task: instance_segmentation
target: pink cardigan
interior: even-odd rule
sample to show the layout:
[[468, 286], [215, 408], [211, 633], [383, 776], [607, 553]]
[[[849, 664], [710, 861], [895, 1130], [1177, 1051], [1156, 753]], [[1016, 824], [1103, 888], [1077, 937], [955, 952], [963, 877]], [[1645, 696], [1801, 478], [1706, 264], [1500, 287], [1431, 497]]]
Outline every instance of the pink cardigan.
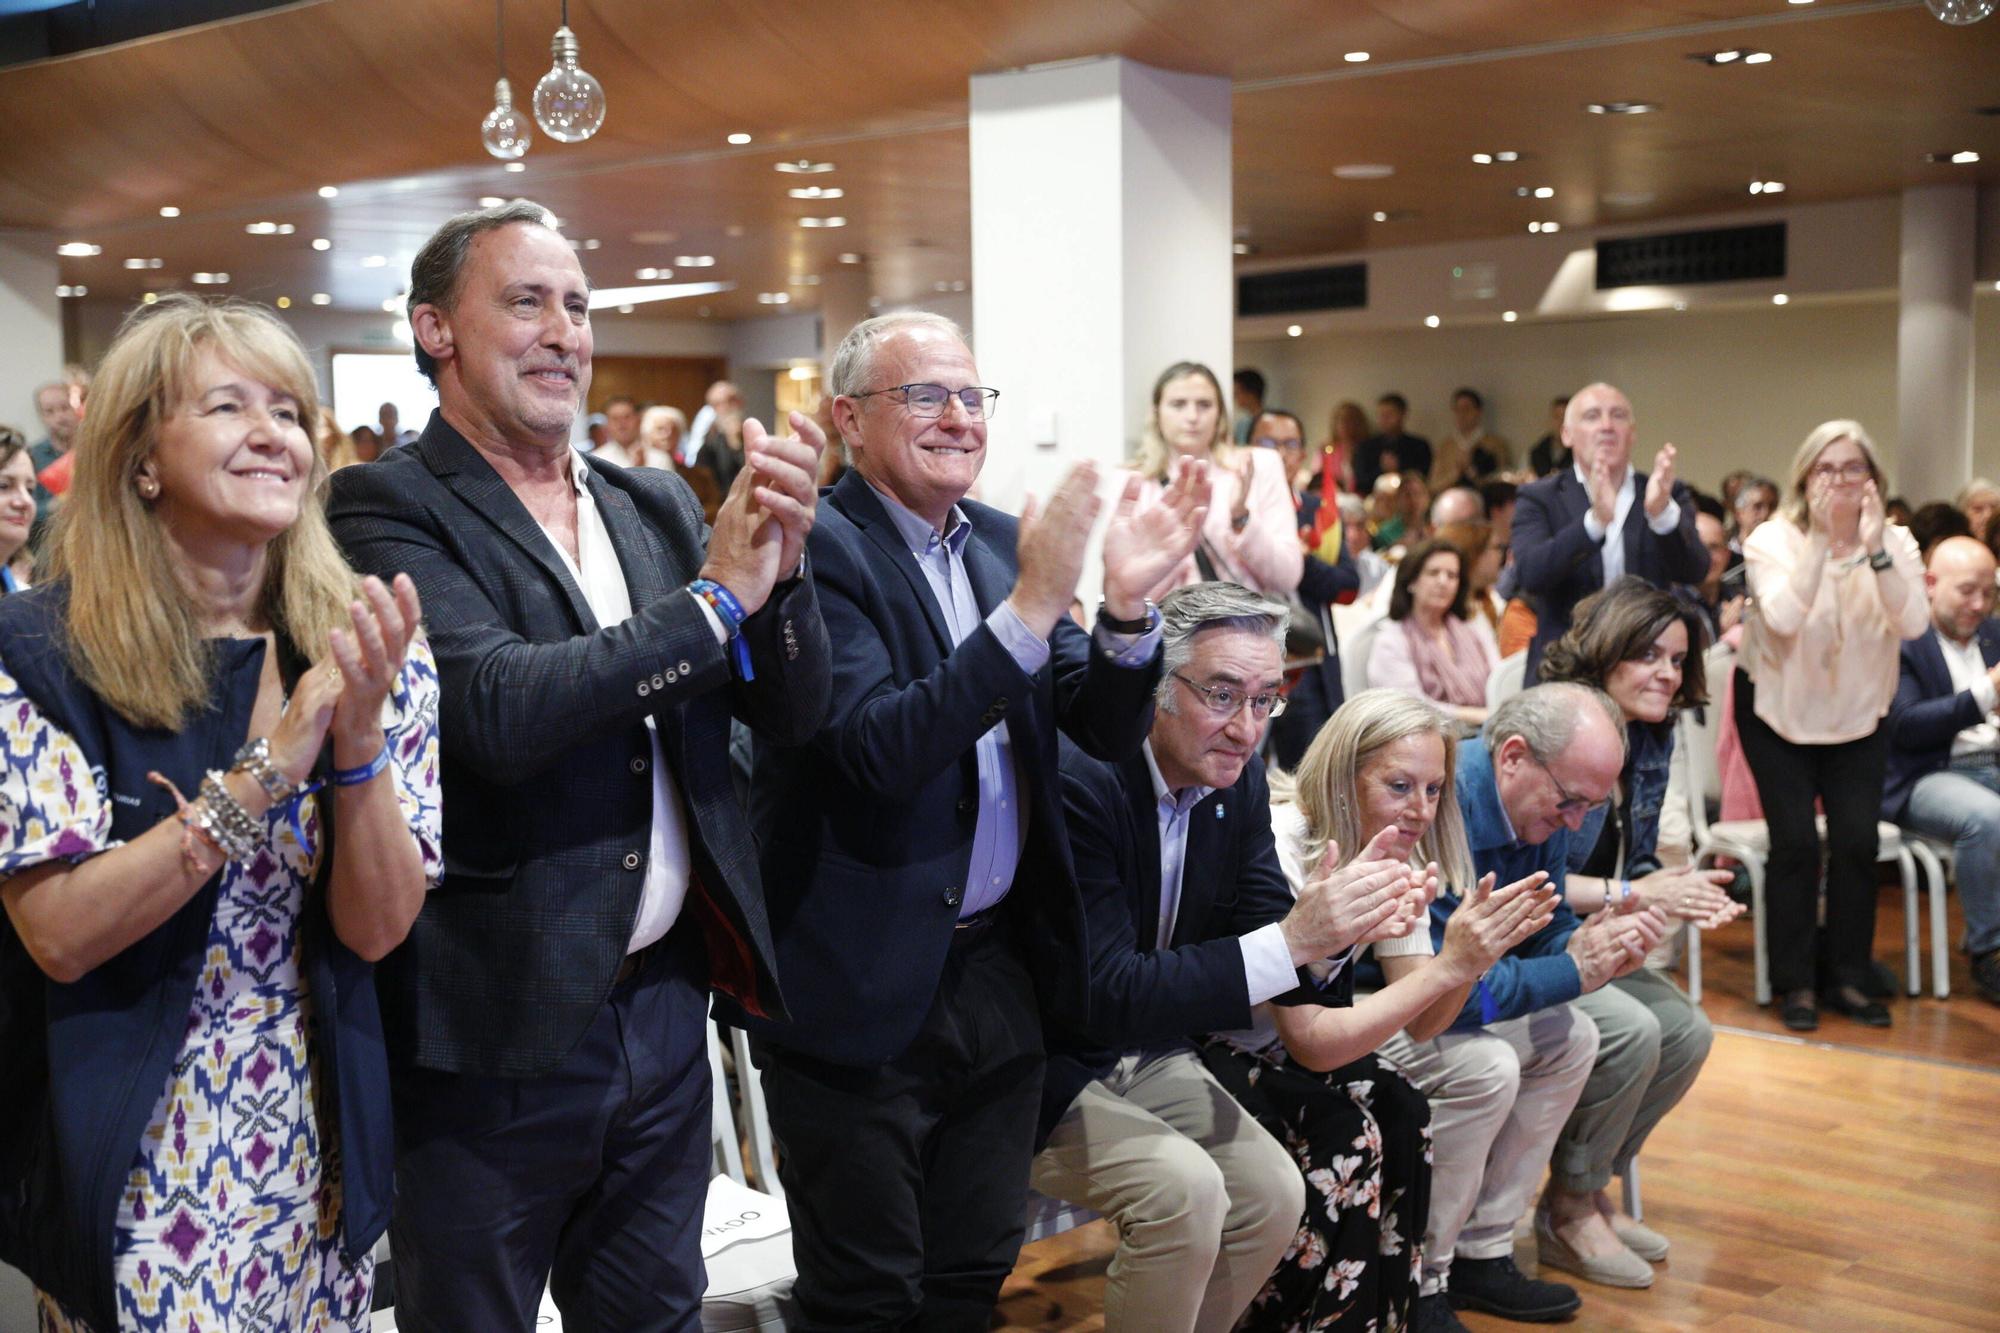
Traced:
[[[1231, 516], [1240, 483], [1236, 474], [1227, 468], [1211, 468], [1212, 500], [1203, 526], [1203, 541], [1217, 560], [1217, 577], [1240, 581], [1258, 591], [1283, 598], [1295, 591], [1303, 574], [1303, 551], [1297, 528], [1297, 515], [1279, 456], [1271, 449], [1250, 448], [1245, 451], [1250, 459], [1249, 520], [1240, 534], [1232, 529]], [[1155, 601], [1172, 589], [1202, 581], [1196, 559], [1191, 555], [1151, 592]], [[1161, 483], [1148, 479], [1141, 488], [1141, 506], [1157, 502], [1163, 490]]]

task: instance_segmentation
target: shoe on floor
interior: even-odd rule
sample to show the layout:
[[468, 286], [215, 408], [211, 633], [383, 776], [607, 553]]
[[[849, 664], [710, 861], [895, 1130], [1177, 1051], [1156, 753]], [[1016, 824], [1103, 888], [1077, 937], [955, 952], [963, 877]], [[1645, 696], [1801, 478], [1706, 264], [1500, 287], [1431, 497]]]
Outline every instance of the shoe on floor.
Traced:
[[1787, 1029], [1799, 1032], [1816, 1031], [1819, 1025], [1816, 998], [1811, 990], [1800, 990], [1788, 993], [1783, 1000], [1781, 1011], [1781, 1020]]
[[1869, 1027], [1888, 1028], [1893, 1023], [1889, 1009], [1877, 1000], [1869, 999], [1858, 987], [1842, 986], [1834, 989], [1822, 997], [1822, 1002], [1831, 1009]]
[[1574, 1274], [1601, 1285], [1637, 1289], [1650, 1287], [1654, 1279], [1652, 1265], [1622, 1244], [1616, 1253], [1587, 1257], [1578, 1253], [1555, 1232], [1548, 1214], [1538, 1211], [1534, 1220], [1540, 1265]]
[[1895, 998], [1899, 990], [1899, 979], [1894, 971], [1878, 960], [1871, 960], [1866, 973], [1860, 984], [1859, 988], [1866, 997], [1879, 1000]]
[[1566, 1284], [1532, 1279], [1521, 1273], [1510, 1255], [1491, 1259], [1471, 1259], [1458, 1255], [1453, 1261], [1447, 1294], [1454, 1310], [1477, 1310], [1520, 1322], [1555, 1322], [1566, 1318], [1579, 1308], [1582, 1302], [1575, 1289]]
[[1651, 1263], [1662, 1263], [1668, 1257], [1670, 1243], [1666, 1237], [1638, 1222], [1620, 1216], [1611, 1218], [1614, 1233], [1626, 1247], [1641, 1258]]
[[2000, 1004], [2000, 949], [1979, 955], [1972, 960], [1971, 973], [1975, 987], [1984, 998], [1993, 1004]]
[[1445, 1292], [1440, 1291], [1431, 1295], [1419, 1297], [1415, 1307], [1412, 1325], [1413, 1333], [1471, 1333], [1466, 1325], [1458, 1319]]

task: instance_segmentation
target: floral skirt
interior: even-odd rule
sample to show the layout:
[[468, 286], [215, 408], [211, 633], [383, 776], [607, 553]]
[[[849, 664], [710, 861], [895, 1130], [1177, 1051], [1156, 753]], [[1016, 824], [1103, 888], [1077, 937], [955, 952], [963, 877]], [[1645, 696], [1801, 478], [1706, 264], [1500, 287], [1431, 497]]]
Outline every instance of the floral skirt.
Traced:
[[1237, 1329], [1292, 1333], [1335, 1329], [1391, 1333], [1410, 1327], [1421, 1273], [1421, 1243], [1431, 1196], [1430, 1110], [1424, 1095], [1372, 1054], [1334, 1071], [1316, 1074], [1292, 1062], [1281, 1046], [1254, 1056], [1216, 1038], [1205, 1042], [1201, 1054], [1209, 1070], [1260, 1123], [1292, 1152], [1306, 1178], [1306, 1209], [1300, 1228], [1277, 1269], [1239, 1321]]

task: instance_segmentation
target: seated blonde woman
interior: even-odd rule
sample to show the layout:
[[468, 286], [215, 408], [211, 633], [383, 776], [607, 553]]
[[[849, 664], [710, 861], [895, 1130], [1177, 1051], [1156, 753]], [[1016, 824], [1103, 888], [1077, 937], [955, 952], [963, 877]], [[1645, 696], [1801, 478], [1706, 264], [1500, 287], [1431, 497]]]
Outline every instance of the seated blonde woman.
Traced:
[[1376, 634], [1367, 668], [1371, 686], [1404, 690], [1437, 704], [1456, 720], [1469, 726], [1482, 725], [1486, 716], [1486, 683], [1500, 656], [1491, 624], [1469, 612], [1464, 558], [1458, 548], [1440, 539], [1416, 544], [1398, 565], [1388, 611], [1390, 622]]
[[[1423, 869], [1423, 893], [1405, 897], [1400, 912], [1339, 956], [1311, 966], [1324, 989], [1350, 985], [1357, 957], [1372, 948], [1387, 985], [1345, 1007], [1258, 1007], [1252, 1030], [1212, 1037], [1203, 1059], [1218, 1081], [1289, 1149], [1307, 1175], [1306, 1214], [1287, 1257], [1237, 1325], [1238, 1329], [1400, 1328], [1410, 1326], [1421, 1276], [1418, 1254], [1430, 1204], [1429, 1107], [1424, 1096], [1373, 1052], [1399, 1028], [1428, 1041], [1456, 1019], [1474, 980], [1506, 952], [1548, 922], [1554, 903], [1538, 877], [1495, 891], [1490, 878], [1476, 886], [1454, 790], [1455, 726], [1434, 707], [1399, 690], [1369, 690], [1347, 701], [1315, 738], [1291, 781], [1273, 774], [1272, 830], [1282, 868], [1295, 895], [1306, 881], [1354, 861], [1400, 860]], [[1426, 900], [1441, 879], [1469, 895], [1444, 932], [1442, 950], [1434, 957]]]

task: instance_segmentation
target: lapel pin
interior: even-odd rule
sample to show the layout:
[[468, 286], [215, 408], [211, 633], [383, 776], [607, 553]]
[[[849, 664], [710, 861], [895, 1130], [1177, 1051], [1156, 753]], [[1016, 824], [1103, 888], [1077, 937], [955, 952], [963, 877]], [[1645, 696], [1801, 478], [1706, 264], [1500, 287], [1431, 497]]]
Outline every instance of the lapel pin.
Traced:
[[1214, 808], [1215, 819], [1222, 820], [1225, 816], [1224, 808], [1221, 804], [1217, 804]]

